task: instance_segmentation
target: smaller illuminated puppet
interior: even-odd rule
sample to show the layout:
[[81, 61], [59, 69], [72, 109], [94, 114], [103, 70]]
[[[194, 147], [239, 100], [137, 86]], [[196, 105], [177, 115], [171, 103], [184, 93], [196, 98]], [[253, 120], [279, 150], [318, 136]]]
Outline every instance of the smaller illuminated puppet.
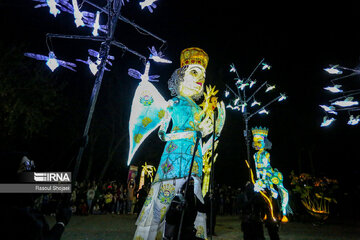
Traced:
[[[283, 177], [282, 173], [277, 170], [272, 168], [270, 164], [270, 153], [264, 149], [271, 149], [271, 142], [267, 139], [268, 133], [268, 129], [260, 127], [258, 129], [257, 127], [252, 129], [253, 139], [253, 148], [258, 151], [254, 155], [255, 166], [256, 170], [256, 175], [257, 179], [254, 186], [254, 191], [259, 192], [265, 190], [266, 188], [271, 191], [272, 197], [276, 199], [280, 192], [281, 200], [281, 210], [284, 217], [287, 213], [290, 209], [288, 205], [289, 196], [288, 192], [283, 185]], [[274, 188], [274, 183], [277, 187], [278, 191]]]

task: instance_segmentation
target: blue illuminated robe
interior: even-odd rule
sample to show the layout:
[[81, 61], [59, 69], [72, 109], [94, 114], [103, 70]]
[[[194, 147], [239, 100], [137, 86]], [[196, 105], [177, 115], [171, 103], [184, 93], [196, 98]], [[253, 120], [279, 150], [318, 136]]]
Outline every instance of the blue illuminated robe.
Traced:
[[[193, 137], [189, 138], [183, 138], [167, 141], [166, 145], [159, 164], [157, 174], [155, 178], [155, 182], [158, 181], [184, 177], [188, 176], [196, 139], [196, 127], [200, 118], [201, 108], [191, 99], [187, 97], [179, 96], [172, 99], [168, 108], [167, 107], [167, 112], [171, 117], [164, 119], [164, 123], [161, 127], [159, 131], [165, 131], [172, 119], [172, 128], [170, 133], [178, 133], [193, 132]], [[192, 175], [197, 175], [200, 179], [202, 175], [202, 159], [201, 144], [198, 145], [194, 161]], [[199, 119], [195, 119], [197, 115]]]

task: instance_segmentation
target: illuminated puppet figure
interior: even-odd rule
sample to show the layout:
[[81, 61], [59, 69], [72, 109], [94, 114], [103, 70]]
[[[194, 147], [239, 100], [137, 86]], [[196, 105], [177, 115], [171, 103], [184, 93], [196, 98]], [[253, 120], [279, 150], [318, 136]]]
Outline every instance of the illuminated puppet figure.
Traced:
[[273, 185], [277, 185], [277, 188], [280, 193], [281, 199], [281, 208], [283, 216], [286, 216], [288, 210], [290, 210], [288, 203], [289, 198], [288, 192], [283, 185], [283, 177], [282, 173], [277, 170], [272, 168], [270, 164], [270, 153], [264, 149], [271, 149], [271, 142], [267, 138], [268, 133], [268, 129], [260, 127], [252, 129], [253, 139], [253, 148], [258, 151], [254, 154], [254, 158], [256, 170], [256, 175], [257, 179], [254, 186], [255, 191], [259, 192], [267, 188], [271, 191], [272, 197], [276, 199], [278, 197], [278, 193], [275, 189]]
[[[194, 102], [203, 96], [205, 77], [205, 73], [208, 61], [208, 55], [200, 48], [187, 48], [181, 52], [180, 60], [181, 68], [175, 70], [168, 82], [169, 89], [173, 98], [167, 102], [149, 81], [148, 72], [149, 66], [141, 78], [141, 82], [136, 91], [133, 102], [129, 128], [130, 134], [129, 164], [138, 147], [151, 132], [160, 126], [158, 134], [161, 140], [167, 142], [158, 167], [157, 172], [146, 200], [136, 222], [137, 228], [134, 236], [135, 240], [162, 239], [165, 225], [165, 215], [172, 200], [184, 184], [189, 173], [197, 136], [205, 137], [213, 131], [213, 123], [210, 114], [206, 113], [210, 105], [205, 103], [203, 109]], [[212, 136], [208, 141], [203, 143], [200, 139], [195, 155], [192, 171], [192, 177], [194, 181], [194, 193], [199, 200], [204, 203], [201, 188], [201, 180], [203, 168], [203, 155], [211, 146]], [[194, 225], [197, 231], [196, 235], [201, 238], [206, 239], [206, 217], [204, 213], [198, 212]], [[225, 109], [224, 102], [216, 103], [219, 112], [216, 121], [215, 137], [218, 137], [222, 129], [225, 119]], [[168, 134], [168, 129], [170, 122], [172, 127]]]

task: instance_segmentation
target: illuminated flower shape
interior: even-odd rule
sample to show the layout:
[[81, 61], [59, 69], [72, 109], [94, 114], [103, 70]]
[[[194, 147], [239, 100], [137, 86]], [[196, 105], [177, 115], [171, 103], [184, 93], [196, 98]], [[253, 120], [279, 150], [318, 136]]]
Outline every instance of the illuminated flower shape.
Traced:
[[150, 95], [144, 95], [140, 97], [140, 103], [144, 105], [145, 106], [150, 106], [154, 101], [153, 97]]
[[161, 119], [165, 116], [165, 110], [161, 110], [158, 112], [158, 116], [160, 120]]
[[169, 205], [175, 195], [175, 187], [171, 184], [163, 184], [161, 188], [160, 189], [158, 196], [159, 201], [163, 204]]
[[143, 137], [143, 135], [139, 133], [140, 134], [135, 134], [134, 139], [135, 142], [138, 143], [140, 142]]

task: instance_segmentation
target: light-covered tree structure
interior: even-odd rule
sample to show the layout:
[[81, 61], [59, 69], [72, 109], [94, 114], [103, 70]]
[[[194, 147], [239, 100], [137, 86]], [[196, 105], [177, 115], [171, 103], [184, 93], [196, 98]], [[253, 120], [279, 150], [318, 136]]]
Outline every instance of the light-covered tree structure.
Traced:
[[229, 98], [229, 103], [225, 106], [227, 108], [241, 112], [243, 117], [245, 127], [244, 134], [245, 139], [247, 148], [247, 159], [250, 160], [250, 145], [251, 137], [248, 124], [251, 118], [257, 114], [265, 115], [269, 114], [268, 107], [273, 103], [277, 101], [280, 102], [286, 99], [288, 97], [283, 93], [282, 93], [270, 101], [265, 104], [257, 101], [262, 98], [261, 94], [267, 94], [275, 89], [275, 84], [271, 85], [268, 81], [260, 82], [253, 78], [257, 70], [266, 71], [270, 70], [271, 66], [263, 61], [265, 60], [263, 58], [253, 70], [249, 76], [245, 78], [241, 78], [234, 64], [230, 64], [230, 72], [235, 73], [236, 77], [234, 78], [236, 90], [235, 91], [228, 85], [226, 84], [225, 97]]
[[347, 123], [349, 125], [357, 125], [360, 120], [359, 110], [360, 112], [359, 102], [353, 97], [360, 94], [360, 89], [351, 89], [355, 87], [350, 85], [350, 79], [356, 76], [360, 75], [360, 70], [339, 66], [341, 65], [331, 65], [323, 70], [327, 72], [332, 75], [342, 75], [337, 77], [330, 80], [331, 85], [324, 87], [324, 89], [334, 94], [334, 98], [330, 99], [326, 105], [325, 104], [319, 105], [324, 111], [326, 115], [323, 118], [322, 122], [320, 126], [322, 127], [326, 127], [332, 124], [335, 120], [338, 115], [338, 112], [347, 112], [349, 117]]
[[[88, 134], [97, 98], [101, 85], [104, 73], [113, 64], [110, 62], [116, 58], [108, 54], [112, 45], [124, 51], [132, 53], [141, 59], [144, 63], [149, 59], [156, 61], [163, 56], [161, 52], [158, 53], [154, 47], [149, 48], [150, 52], [149, 58], [146, 57], [136, 51], [129, 48], [125, 45], [115, 39], [115, 33], [117, 24], [119, 20], [131, 25], [139, 31], [148, 35], [163, 43], [159, 49], [163, 47], [166, 41], [139, 26], [133, 22], [122, 16], [121, 11], [125, 4], [123, 0], [104, 0], [104, 6], [102, 7], [88, 0], [82, 0], [81, 3], [76, 0], [33, 0], [39, 3], [33, 7], [38, 8], [44, 7], [49, 8], [49, 12], [55, 17], [63, 12], [71, 14], [74, 19], [74, 26], [78, 28], [89, 28], [89, 35], [69, 35], [49, 33], [46, 34], [46, 42], [49, 52], [47, 55], [36, 54], [32, 53], [25, 53], [26, 56], [39, 60], [44, 61], [49, 68], [54, 71], [60, 66], [67, 68], [75, 72], [76, 63], [64, 61], [57, 58], [51, 42], [52, 38], [84, 40], [99, 42], [101, 46], [99, 50], [88, 49], [89, 55], [87, 59], [76, 59], [76, 61], [87, 64], [91, 72], [95, 75], [95, 79], [89, 105], [89, 110], [83, 134], [83, 143], [79, 150], [77, 157], [73, 174], [73, 179], [76, 180], [82, 156], [85, 148], [87, 144]], [[139, 2], [141, 9], [146, 9], [153, 13], [153, 8], [156, 8], [155, 0]]]

